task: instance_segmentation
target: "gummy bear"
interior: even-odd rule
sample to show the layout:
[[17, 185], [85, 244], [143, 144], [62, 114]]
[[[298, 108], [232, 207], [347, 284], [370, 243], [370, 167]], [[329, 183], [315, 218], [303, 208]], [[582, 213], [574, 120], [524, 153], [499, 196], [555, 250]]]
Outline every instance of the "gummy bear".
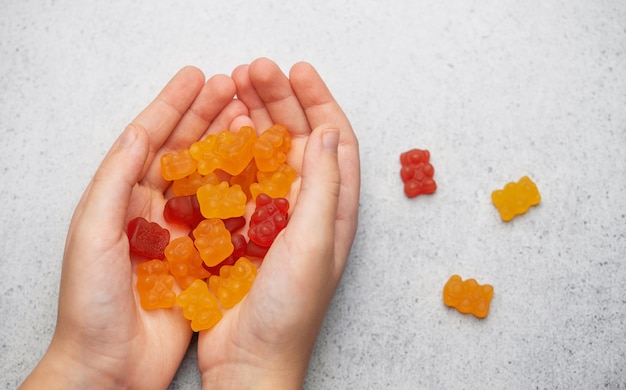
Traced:
[[229, 181], [231, 185], [239, 184], [249, 200], [252, 198], [250, 187], [253, 183], [257, 183], [257, 174], [258, 170], [253, 159], [244, 170], [240, 174], [231, 177]]
[[196, 161], [197, 170], [199, 174], [204, 175], [211, 173], [221, 165], [221, 157], [214, 152], [217, 139], [217, 134], [209, 134], [204, 138], [192, 144], [189, 149], [190, 154]]
[[531, 207], [540, 203], [541, 197], [535, 184], [528, 176], [523, 176], [517, 183], [513, 182], [508, 182], [502, 190], [497, 190], [492, 192], [492, 201], [499, 213], [502, 220], [506, 222], [510, 221], [517, 215], [523, 214]]
[[247, 243], [246, 248], [246, 256], [261, 259], [263, 259], [269, 250], [270, 247], [266, 247], [258, 245], [259, 244], [253, 243], [255, 242], [251, 240]]
[[203, 266], [203, 261], [195, 247], [192, 239], [186, 235], [172, 240], [165, 250], [165, 256], [169, 264], [169, 268], [171, 273], [175, 278], [179, 286], [184, 289], [188, 287], [196, 279], [206, 279], [211, 275]]
[[196, 195], [189, 195], [187, 196], [178, 196], [168, 199], [164, 208], [164, 217], [167, 222], [187, 225], [193, 229], [204, 219], [205, 219], [201, 212], [199, 204]]
[[228, 182], [223, 181], [217, 185], [208, 184], [199, 188], [197, 192], [197, 197], [202, 215], [206, 218], [220, 218], [222, 219], [241, 216], [245, 215], [247, 198], [239, 185], [229, 186]]
[[127, 234], [129, 238], [130, 252], [146, 258], [155, 259], [164, 259], [164, 250], [169, 242], [170, 234], [168, 230], [153, 222], [149, 222], [145, 219], [141, 217], [137, 217], [128, 223]]
[[218, 300], [214, 295], [209, 292], [206, 282], [197, 278], [190, 286], [179, 294], [176, 298], [176, 305], [183, 307], [183, 315], [186, 319], [191, 320], [191, 327], [194, 332], [198, 332], [202, 330], [210, 329], [222, 319], [223, 315], [218, 305]]
[[159, 259], [155, 259], [138, 264], [136, 269], [137, 277], [136, 287], [140, 298], [140, 304], [146, 310], [151, 310], [159, 308], [168, 308], [173, 307], [176, 299], [176, 295], [173, 290], [174, 278], [169, 272], [168, 263]]
[[225, 227], [231, 234], [245, 226], [246, 222], [246, 221], [245, 217], [241, 216], [242, 217], [235, 217], [224, 219], [223, 220]]
[[290, 148], [291, 144], [291, 137], [288, 131], [283, 125], [275, 124], [260, 135], [257, 139], [254, 145], [253, 152], [254, 160], [259, 171], [267, 172], [276, 171], [280, 165], [286, 161], [286, 154]]
[[190, 174], [190, 175], [172, 182], [172, 189], [175, 196], [181, 196], [196, 195], [197, 189], [206, 184], [219, 184], [220, 180], [218, 176], [215, 172], [211, 172], [205, 175], [201, 175], [197, 170]]
[[252, 149], [257, 138], [256, 133], [252, 127], [246, 126], [242, 126], [237, 133], [226, 130], [216, 134], [212, 134], [206, 137], [202, 140], [192, 144], [189, 150], [191, 154], [196, 161], [198, 172], [204, 175], [217, 169], [220, 169], [232, 175], [237, 175], [242, 172], [253, 158]]
[[461, 277], [457, 275], [452, 275], [444, 287], [443, 292], [443, 300], [445, 305], [456, 308], [460, 312], [466, 314], [470, 313], [479, 318], [485, 318], [488, 313], [491, 300], [493, 296], [493, 287], [487, 284], [483, 285], [479, 285], [475, 279], [470, 279], [463, 281]]
[[232, 266], [238, 258], [246, 256], [247, 243], [245, 237], [241, 234], [231, 234], [231, 241], [234, 248], [233, 253], [224, 260], [217, 265], [212, 267], [204, 267], [213, 275], [219, 275], [221, 267], [228, 265]]
[[161, 156], [160, 161], [161, 172], [164, 179], [170, 181], [183, 178], [193, 173], [196, 169], [195, 161], [186, 149], [177, 154], [171, 153], [167, 153]]
[[206, 219], [199, 223], [197, 227], [193, 230], [193, 235], [195, 239], [194, 243], [199, 252], [202, 259], [208, 267], [212, 267], [218, 264], [229, 256], [233, 252], [234, 248], [231, 239], [231, 233], [226, 229], [222, 220], [215, 218]]
[[433, 180], [434, 170], [433, 166], [429, 163], [430, 155], [428, 150], [412, 149], [400, 155], [400, 160], [402, 167], [400, 172], [401, 178], [404, 184], [404, 191], [407, 197], [411, 198], [423, 194], [429, 194], [434, 193], [437, 187], [435, 181]]
[[284, 197], [288, 194], [292, 184], [295, 180], [296, 176], [296, 170], [284, 163], [279, 165], [279, 167], [276, 171], [270, 172], [264, 172], [260, 171], [257, 173], [258, 183], [254, 183], [250, 185], [250, 191], [254, 200], [261, 193], [265, 193], [271, 197], [276, 198]]
[[283, 198], [272, 198], [264, 193], [260, 193], [256, 199], [256, 208], [250, 219], [250, 226], [248, 234], [252, 241], [262, 247], [269, 247], [272, 243], [278, 234], [287, 224], [287, 215], [289, 207], [289, 203], [287, 199]]
[[213, 275], [209, 278], [209, 287], [217, 296], [223, 308], [231, 308], [241, 301], [250, 290], [257, 274], [257, 267], [245, 257], [240, 257], [233, 266], [222, 266], [219, 276]]

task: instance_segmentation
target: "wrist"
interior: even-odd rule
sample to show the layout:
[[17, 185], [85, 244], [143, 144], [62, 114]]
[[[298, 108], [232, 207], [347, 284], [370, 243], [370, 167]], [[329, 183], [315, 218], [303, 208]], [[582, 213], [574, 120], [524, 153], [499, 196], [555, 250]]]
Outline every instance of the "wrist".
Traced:
[[82, 353], [80, 352], [74, 353], [58, 346], [53, 341], [37, 366], [21, 385], [19, 390], [44, 388], [49, 389], [78, 389], [91, 388], [114, 389], [124, 388], [124, 384], [119, 381], [114, 375], [111, 375], [111, 371], [106, 369], [107, 365], [88, 358], [81, 359]]
[[220, 365], [210, 367], [202, 372], [202, 389], [253, 389], [257, 390], [264, 389], [301, 389], [303, 384], [308, 366], [308, 361], [291, 360], [283, 363], [266, 361], [259, 364], [247, 363], [224, 363]]

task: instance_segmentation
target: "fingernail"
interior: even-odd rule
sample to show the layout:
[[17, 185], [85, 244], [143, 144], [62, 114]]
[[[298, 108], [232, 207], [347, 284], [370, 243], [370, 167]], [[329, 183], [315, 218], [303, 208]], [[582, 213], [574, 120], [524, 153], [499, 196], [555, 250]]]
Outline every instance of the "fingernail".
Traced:
[[118, 147], [122, 148], [127, 147], [133, 143], [136, 138], [137, 134], [135, 129], [134, 127], [129, 125], [126, 128], [120, 137], [119, 141], [118, 142]]
[[329, 129], [325, 130], [322, 136], [322, 141], [324, 148], [335, 153], [337, 152], [339, 139], [339, 132], [335, 129]]

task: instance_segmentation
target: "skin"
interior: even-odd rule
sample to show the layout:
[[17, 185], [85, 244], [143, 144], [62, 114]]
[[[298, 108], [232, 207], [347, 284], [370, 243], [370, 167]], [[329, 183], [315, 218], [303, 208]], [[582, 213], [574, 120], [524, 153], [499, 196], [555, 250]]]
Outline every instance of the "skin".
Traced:
[[301, 388], [317, 334], [343, 272], [356, 231], [360, 183], [358, 143], [347, 118], [314, 68], [306, 63], [295, 63], [287, 77], [271, 60], [262, 58], [235, 69], [231, 76], [217, 75], [206, 80], [198, 68], [187, 67], [178, 72], [157, 97], [124, 131], [108, 153], [79, 202], [69, 228], [63, 264], [57, 325], [50, 346], [39, 364], [22, 384], [22, 388], [109, 388], [166, 389], [185, 355], [192, 333], [180, 309], [146, 311], [141, 308], [135, 289], [134, 269], [139, 259], [130, 258], [125, 228], [130, 219], [140, 216], [169, 228], [173, 238], [186, 234], [181, 228], [165, 222], [161, 213], [171, 190], [160, 174], [159, 159], [162, 154], [182, 150], [206, 134], [250, 125], [261, 131], [274, 123], [283, 123], [292, 133], [292, 146], [288, 163], [298, 171], [298, 177], [289, 196], [291, 206], [289, 224], [276, 239], [263, 262], [252, 289], [243, 301], [224, 313], [224, 317], [214, 328], [198, 333], [198, 362], [204, 388]]

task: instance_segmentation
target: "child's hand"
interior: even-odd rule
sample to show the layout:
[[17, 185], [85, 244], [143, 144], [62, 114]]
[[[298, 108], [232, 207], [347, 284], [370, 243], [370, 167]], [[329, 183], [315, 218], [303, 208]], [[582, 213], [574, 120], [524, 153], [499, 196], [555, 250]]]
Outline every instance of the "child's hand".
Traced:
[[205, 388], [301, 388], [318, 331], [341, 277], [356, 232], [360, 185], [360, 173], [358, 143], [348, 120], [313, 67], [305, 63], [295, 64], [288, 79], [273, 62], [260, 58], [250, 65], [237, 68], [232, 75], [237, 87], [237, 96], [249, 109], [249, 117], [238, 117], [233, 126], [251, 125], [258, 129], [266, 129], [276, 122], [285, 125], [293, 135], [288, 164], [298, 170], [298, 178], [289, 197], [291, 206], [289, 223], [273, 244], [262, 264], [252, 289], [243, 301], [227, 312], [222, 320], [211, 330], [199, 332], [198, 358]]
[[[249, 112], [241, 102], [234, 100], [235, 84], [230, 77], [217, 75], [204, 83], [204, 76], [198, 69], [187, 67], [180, 71], [145, 110], [129, 125], [106, 156], [85, 192], [75, 212], [69, 229], [63, 265], [57, 326], [49, 350], [23, 386], [41, 388], [129, 388], [166, 389], [172, 379], [188, 347], [192, 332], [178, 307], [168, 310], [145, 311], [140, 306], [134, 285], [136, 280], [134, 270], [138, 260], [129, 258], [129, 247], [125, 229], [129, 220], [138, 215], [167, 227], [163, 219], [164, 196], [168, 183], [161, 178], [159, 158], [165, 152], [182, 150], [208, 132], [229, 128], [232, 120]], [[173, 237], [179, 235], [174, 226], [169, 226]]]

